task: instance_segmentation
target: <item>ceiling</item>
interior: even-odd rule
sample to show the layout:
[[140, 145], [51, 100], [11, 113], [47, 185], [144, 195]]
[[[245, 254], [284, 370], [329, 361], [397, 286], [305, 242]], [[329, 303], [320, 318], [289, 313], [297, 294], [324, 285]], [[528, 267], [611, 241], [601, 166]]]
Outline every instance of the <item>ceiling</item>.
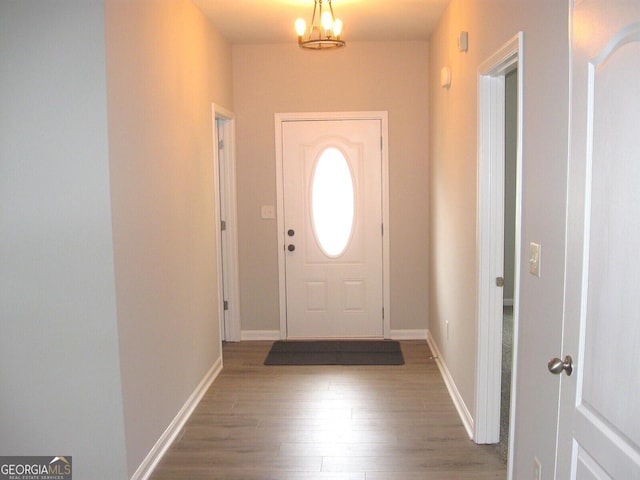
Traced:
[[[450, 0], [333, 0], [332, 4], [335, 16], [343, 20], [344, 26], [342, 38], [346, 41], [404, 41], [427, 40]], [[192, 0], [209, 19], [217, 30], [232, 44], [254, 44], [295, 42], [297, 37], [294, 28], [295, 19], [302, 16], [309, 25], [313, 8], [313, 0]]]

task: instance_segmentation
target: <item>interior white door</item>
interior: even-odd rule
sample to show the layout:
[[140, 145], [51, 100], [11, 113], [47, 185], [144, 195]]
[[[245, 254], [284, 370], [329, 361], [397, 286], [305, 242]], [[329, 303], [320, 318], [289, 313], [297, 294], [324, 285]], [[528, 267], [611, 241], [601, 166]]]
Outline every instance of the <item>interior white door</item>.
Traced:
[[287, 338], [350, 338], [383, 336], [382, 232], [382, 182], [381, 121], [368, 119], [364, 120], [289, 121], [282, 124], [285, 246]]
[[556, 479], [640, 479], [640, 296], [637, 289], [640, 282], [640, 217], [638, 210], [640, 199], [640, 155], [638, 129], [640, 118], [640, 1], [583, 0], [574, 2], [573, 15], [571, 142], [569, 173], [567, 271], [565, 287], [565, 322], [562, 357], [573, 356], [574, 370], [571, 376], [562, 371]]

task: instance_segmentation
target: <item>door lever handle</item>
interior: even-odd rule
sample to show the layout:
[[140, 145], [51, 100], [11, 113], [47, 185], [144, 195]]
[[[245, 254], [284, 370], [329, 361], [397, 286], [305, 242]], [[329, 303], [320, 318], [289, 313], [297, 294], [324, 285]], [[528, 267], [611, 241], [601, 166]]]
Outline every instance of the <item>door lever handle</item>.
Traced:
[[571, 376], [573, 369], [573, 361], [571, 356], [568, 355], [562, 360], [556, 357], [551, 359], [548, 364], [548, 369], [552, 374], [559, 375], [564, 371], [567, 375], [567, 376]]

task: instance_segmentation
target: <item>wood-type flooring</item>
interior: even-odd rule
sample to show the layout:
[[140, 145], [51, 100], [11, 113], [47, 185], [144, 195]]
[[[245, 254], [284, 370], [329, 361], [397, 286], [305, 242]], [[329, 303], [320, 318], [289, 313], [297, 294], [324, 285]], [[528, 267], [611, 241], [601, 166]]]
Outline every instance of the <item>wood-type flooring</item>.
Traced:
[[425, 341], [402, 341], [402, 348], [406, 364], [401, 366], [264, 366], [263, 362], [272, 342], [245, 342], [225, 344], [223, 348], [223, 370], [206, 394], [181, 433], [157, 466], [149, 480], [443, 480], [471, 480], [506, 479], [506, 468], [494, 446], [475, 445], [467, 436]]

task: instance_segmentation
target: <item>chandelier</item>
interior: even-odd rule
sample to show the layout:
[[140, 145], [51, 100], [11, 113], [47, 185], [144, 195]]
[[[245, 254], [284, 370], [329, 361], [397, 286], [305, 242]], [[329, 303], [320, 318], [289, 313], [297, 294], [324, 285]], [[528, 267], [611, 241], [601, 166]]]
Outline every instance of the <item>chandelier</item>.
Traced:
[[345, 47], [345, 42], [340, 37], [342, 30], [342, 21], [334, 16], [331, 0], [325, 0], [324, 4], [329, 6], [323, 9], [323, 0], [314, 0], [314, 7], [311, 21], [311, 25], [307, 28], [306, 22], [302, 18], [298, 18], [295, 23], [295, 26], [298, 37], [298, 45], [302, 48], [321, 50]]

